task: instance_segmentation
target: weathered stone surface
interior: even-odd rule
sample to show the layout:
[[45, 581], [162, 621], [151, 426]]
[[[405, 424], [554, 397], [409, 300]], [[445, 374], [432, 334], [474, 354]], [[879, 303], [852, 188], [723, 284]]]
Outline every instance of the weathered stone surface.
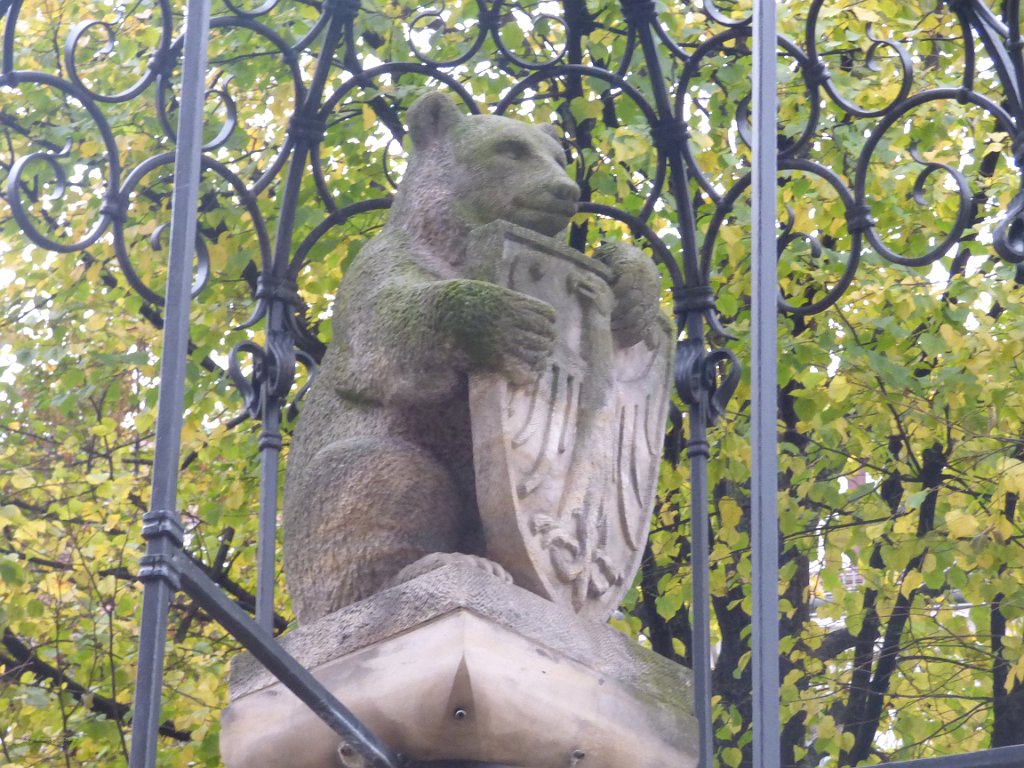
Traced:
[[[469, 565], [447, 565], [294, 631], [281, 644], [323, 682], [380, 738], [412, 761], [454, 761], [534, 768], [568, 768], [575, 750], [585, 754], [578, 768], [688, 768], [697, 762], [689, 675], [684, 669], [640, 647], [605, 625], [579, 618], [571, 612]], [[338, 765], [339, 738], [247, 655], [233, 661], [231, 676], [232, 701], [222, 720], [221, 750], [227, 768], [332, 768]]]
[[[502, 219], [532, 234], [531, 249], [566, 250], [554, 239], [574, 214], [579, 191], [566, 174], [562, 148], [548, 131], [498, 116], [465, 116], [448, 97], [431, 93], [416, 102], [407, 115], [412, 146], [409, 164], [384, 230], [359, 253], [340, 286], [333, 318], [333, 339], [303, 410], [289, 454], [284, 501], [284, 571], [300, 625], [375, 593], [396, 579], [410, 578], [459, 556], [499, 559], [526, 587], [596, 615], [606, 615], [629, 582], [646, 533], [651, 471], [647, 458], [620, 448], [628, 443], [614, 436], [617, 418], [629, 417], [618, 431], [657, 446], [659, 429], [647, 428], [665, 412], [644, 399], [667, 391], [666, 323], [658, 311], [660, 281], [650, 261], [637, 250], [615, 245], [599, 252], [566, 305], [600, 315], [601, 326], [580, 326], [574, 313], [528, 295], [515, 283], [498, 284], [470, 233]], [[559, 492], [551, 478], [540, 492], [558, 500], [542, 516], [533, 507], [507, 508], [496, 514], [518, 516], [528, 528], [523, 552], [490, 550], [501, 537], [485, 536], [476, 496], [480, 487], [474, 451], [469, 389], [470, 374], [507, 382], [514, 399], [555, 380], [550, 355], [561, 339], [577, 335], [589, 382], [575, 393], [591, 415], [578, 423], [566, 468], [576, 473]], [[624, 502], [593, 480], [595, 474], [624, 476]], [[614, 553], [604, 543], [605, 522], [618, 531], [622, 551]], [[607, 362], [624, 355], [637, 358], [615, 374]], [[500, 568], [478, 559], [473, 561], [501, 574]], [[548, 398], [548, 412], [559, 400]]]

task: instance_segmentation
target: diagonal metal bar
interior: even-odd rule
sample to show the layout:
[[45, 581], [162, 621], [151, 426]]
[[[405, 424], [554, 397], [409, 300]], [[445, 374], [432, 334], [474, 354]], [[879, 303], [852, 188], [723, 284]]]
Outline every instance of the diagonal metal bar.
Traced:
[[181, 529], [177, 508], [177, 484], [189, 330], [189, 308], [197, 225], [196, 216], [201, 165], [202, 130], [210, 12], [210, 0], [188, 0], [182, 71], [182, 84], [176, 150], [162, 356], [150, 511], [144, 518], [143, 536], [149, 541], [139, 574], [144, 587], [139, 654], [132, 724], [130, 768], [151, 768], [155, 763], [166, 642], [167, 616], [171, 597], [177, 586], [175, 563], [182, 544]]
[[245, 611], [226, 596], [213, 580], [194, 563], [181, 557], [179, 565], [182, 588], [208, 613], [219, 622], [237, 639], [273, 674], [343, 739], [343, 743], [359, 755], [369, 768], [398, 768], [401, 760], [374, 735], [316, 679], [292, 657], [282, 650], [270, 633], [247, 615]]
[[779, 553], [777, 502], [778, 485], [777, 432], [777, 252], [776, 211], [777, 177], [776, 13], [775, 0], [754, 1], [753, 32], [752, 307], [751, 387], [752, 391], [752, 442], [751, 511], [752, 581], [753, 751], [755, 768], [778, 768], [781, 761], [780, 728], [779, 608], [778, 587]]
[[1019, 768], [1024, 765], [1024, 745], [983, 750], [978, 752], [927, 758], [889, 763], [885, 763], [885, 768]]

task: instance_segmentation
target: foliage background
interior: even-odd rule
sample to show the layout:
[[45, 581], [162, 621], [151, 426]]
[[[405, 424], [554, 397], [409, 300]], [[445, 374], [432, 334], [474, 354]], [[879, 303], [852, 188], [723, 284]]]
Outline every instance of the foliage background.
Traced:
[[[954, 192], [939, 173], [915, 196], [920, 158], [954, 165], [973, 181], [972, 226], [934, 267], [898, 267], [869, 251], [843, 301], [823, 314], [780, 321], [780, 423], [784, 765], [846, 766], [1013, 744], [1024, 735], [1024, 599], [1018, 499], [1024, 491], [1021, 279], [991, 252], [991, 230], [1018, 186], [1011, 142], [980, 109], [945, 101], [916, 111], [892, 130], [873, 157], [867, 187], [879, 233], [894, 251], [919, 256], [943, 237], [957, 208]], [[131, 290], [108, 235], [82, 252], [54, 253], [27, 244], [8, 210], [0, 207], [0, 468], [0, 665], [0, 755], [8, 766], [100, 766], [125, 761], [141, 590], [133, 577], [142, 551], [140, 519], [147, 506], [161, 324], [159, 306]], [[245, 605], [253, 592], [258, 425], [239, 417], [243, 405], [225, 376], [226, 354], [237, 341], [261, 335], [235, 329], [248, 314], [258, 250], [251, 218], [222, 179], [205, 178], [199, 217], [213, 277], [193, 308], [181, 489], [189, 552]], [[712, 437], [716, 758], [723, 767], [750, 763], [748, 400], [746, 379]], [[864, 109], [881, 109], [899, 94], [897, 59], [881, 40], [904, 42], [915, 64], [914, 90], [959, 85], [965, 66], [961, 31], [946, 6], [929, 0], [824, 3], [816, 37], [837, 89]], [[45, 232], [67, 243], [86, 233], [103, 205], [108, 169], [92, 122], [81, 105], [47, 87], [0, 88], [0, 166], [5, 177], [27, 152], [71, 147], [65, 195], [44, 166], [22, 177], [22, 194]], [[571, 168], [589, 198], [635, 212], [650, 189], [656, 157], [641, 114], [597, 82], [559, 84], [512, 111], [529, 120], [557, 119], [577, 137]], [[108, 52], [102, 27], [83, 38], [80, 76], [95, 87], [117, 92], [144, 72], [164, 21], [181, 29], [179, 7], [165, 20], [155, 4], [27, 0], [13, 42], [17, 68], [66, 74], [63, 41], [79, 19], [104, 19], [117, 39]], [[160, 766], [217, 765], [217, 713], [226, 701], [226, 664], [239, 645], [180, 594], [173, 604]], [[213, 154], [249, 183], [273, 166], [295, 101], [290, 75], [264, 40], [238, 27], [213, 30], [209, 86], [231, 96], [239, 126]], [[690, 664], [689, 490], [686, 464], [665, 464], [648, 557], [618, 625], [661, 653]], [[428, 87], [424, 78], [407, 77], [356, 90], [331, 113], [320, 164], [338, 205], [382, 196], [402, 169], [402, 153], [385, 117]], [[795, 303], [813, 301], [840, 273], [852, 247], [840, 198], [814, 174], [789, 172], [780, 186], [780, 220], [814, 238], [792, 237], [779, 266], [782, 291]], [[718, 189], [728, 189], [746, 174], [750, 157], [741, 132], [750, 56], [742, 38], [727, 45], [688, 87], [686, 117], [699, 166]], [[411, 61], [414, 43], [447, 54], [463, 45], [477, 12], [474, 3], [448, 3], [441, 27], [403, 0], [367, 0], [356, 24], [358, 62]], [[748, 337], [749, 206], [742, 195], [711, 248], [711, 277], [733, 350], [744, 356]], [[381, 223], [373, 211], [335, 228], [316, 244], [299, 284], [313, 330], [326, 343], [331, 297], [348, 261]], [[159, 293], [169, 200], [169, 165], [149, 172], [131, 201], [123, 231], [138, 276]], [[103, 104], [124, 169], [169, 148], [151, 92], [132, 102]], [[858, 118], [824, 97], [818, 133], [805, 155], [849, 180], [873, 118]], [[566, 2], [579, 61], [608, 66], [619, 59], [625, 42], [616, 5]], [[487, 44], [458, 76], [483, 108], [493, 105], [518, 73]], [[697, 6], [659, 5], [661, 23], [686, 51], [721, 31]], [[797, 135], [810, 107], [797, 65], [780, 56], [782, 141]], [[503, 28], [507, 46], [540, 56], [562, 28], [543, 17], [532, 26], [517, 17]], [[301, 39], [319, 13], [315, 4], [279, 6], [265, 19], [289, 41]], [[580, 221], [572, 236], [580, 246], [630, 234], [623, 225]], [[304, 185], [295, 242], [324, 218], [312, 183]], [[782, 2], [781, 30], [804, 47], [805, 3]], [[658, 204], [651, 223], [671, 249], [679, 247], [669, 207]], [[273, 231], [280, 183], [273, 181], [259, 198], [262, 214]], [[207, 104], [211, 136], [229, 115], [228, 101], [213, 95]], [[694, 188], [699, 231], [706, 232], [715, 207]], [[993, 71], [982, 64], [975, 87], [1001, 101]], [[676, 89], [680, 63], [665, 55], [666, 80]], [[291, 617], [281, 595], [279, 629]], [[296, 66], [308, 73], [314, 59], [301, 55]], [[332, 88], [349, 77], [340, 61]], [[734, 19], [748, 9], [722, 3]], [[517, 8], [560, 11], [551, 3]]]

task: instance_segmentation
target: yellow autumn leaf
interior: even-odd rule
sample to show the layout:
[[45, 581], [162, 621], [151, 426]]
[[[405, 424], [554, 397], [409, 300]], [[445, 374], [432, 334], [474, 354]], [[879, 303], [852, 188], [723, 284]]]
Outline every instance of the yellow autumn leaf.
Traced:
[[1024, 656], [1021, 656], [1014, 665], [1011, 673], [1006, 681], [1006, 691], [1009, 692], [1013, 689], [1017, 681], [1024, 681]]
[[909, 597], [913, 591], [920, 587], [923, 582], [923, 575], [918, 571], [912, 571], [906, 574], [900, 587], [901, 594], [905, 597]]
[[109, 321], [105, 316], [99, 313], [94, 314], [86, 321], [85, 326], [88, 331], [99, 331], [106, 327]]
[[846, 399], [850, 392], [850, 384], [844, 375], [836, 375], [830, 381], [828, 389], [829, 397], [835, 401], [841, 401]]
[[830, 716], [825, 716], [816, 727], [816, 736], [819, 738], [829, 739], [834, 737], [836, 733], [836, 728], [834, 719]]
[[993, 528], [994, 532], [997, 536], [997, 541], [1004, 543], [1010, 539], [1013, 535], [1014, 527], [1011, 521], [1000, 515], [996, 517], [993, 523]]
[[907, 515], [897, 519], [893, 525], [893, 532], [897, 534], [912, 534], [917, 528], [918, 523], [914, 516]]
[[948, 324], [943, 323], [939, 329], [940, 334], [949, 346], [952, 351], [957, 352], [963, 348], [964, 344], [964, 338], [961, 333]]
[[1003, 464], [1000, 479], [1000, 483], [1007, 492], [1016, 494], [1019, 496], [1024, 496], [1024, 462], [1013, 460], [1006, 460]]
[[739, 227], [729, 226], [725, 226], [720, 230], [719, 235], [722, 240], [727, 244], [732, 245], [738, 243], [742, 237], [742, 231]]
[[865, 533], [868, 539], [875, 540], [881, 537], [886, 531], [887, 523], [883, 522], [878, 522], [865, 526]]
[[874, 22], [878, 22], [882, 21], [881, 17], [875, 12], [861, 6], [855, 6], [850, 9], [856, 18], [861, 21]]
[[723, 527], [734, 528], [738, 526], [742, 516], [742, 509], [735, 501], [729, 498], [723, 498], [718, 505], [722, 520]]
[[932, 553], [928, 552], [925, 556], [922, 563], [922, 573], [930, 573], [936, 569], [938, 564], [936, 556]]
[[956, 538], [965, 538], [974, 536], [977, 532], [979, 527], [977, 521], [974, 517], [959, 510], [954, 510], [947, 514], [946, 519], [946, 525], [950, 535]]
[[840, 528], [830, 532], [828, 540], [831, 545], [836, 547], [841, 550], [845, 550], [849, 545], [852, 539], [852, 531], [848, 528]]
[[35, 480], [33, 476], [28, 470], [23, 467], [19, 467], [14, 470], [11, 479], [11, 483], [16, 490], [23, 490], [35, 485]]

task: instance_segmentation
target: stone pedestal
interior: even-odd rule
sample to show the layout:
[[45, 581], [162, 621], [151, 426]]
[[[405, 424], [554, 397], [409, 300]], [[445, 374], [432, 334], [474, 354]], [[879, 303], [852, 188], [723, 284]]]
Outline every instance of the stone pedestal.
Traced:
[[[639, 646], [606, 625], [580, 619], [567, 610], [470, 566], [446, 566], [302, 627], [282, 639], [282, 646], [307, 668], [392, 749], [412, 761], [441, 766], [515, 766], [527, 768], [688, 768], [696, 764], [697, 744], [689, 671]], [[337, 768], [339, 739], [313, 713], [246, 653], [231, 664], [231, 703], [222, 716], [221, 752], [227, 768]]]

